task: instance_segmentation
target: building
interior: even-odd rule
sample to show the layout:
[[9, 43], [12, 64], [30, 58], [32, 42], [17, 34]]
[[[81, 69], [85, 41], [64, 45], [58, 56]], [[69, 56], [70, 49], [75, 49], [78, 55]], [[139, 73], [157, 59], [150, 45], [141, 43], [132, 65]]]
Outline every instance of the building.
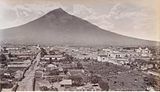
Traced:
[[43, 60], [51, 60], [49, 59], [56, 60], [54, 59], [58, 60], [61, 60], [66, 58], [62, 55], [45, 55], [45, 56], [40, 59]]
[[17, 80], [21, 80], [19, 79], [23, 78], [23, 74], [24, 72], [19, 70], [15, 72], [17, 73], [14, 75], [14, 78]]
[[99, 55], [97, 58], [97, 60], [103, 62], [107, 62], [109, 60], [108, 55]]
[[145, 57], [151, 57], [152, 56], [151, 52], [152, 51], [147, 48], [142, 48], [140, 47], [137, 49], [134, 50], [140, 55], [138, 56]]
[[8, 63], [7, 67], [10, 69], [22, 69], [23, 70], [25, 68], [29, 67], [30, 64], [31, 66], [31, 60], [26, 60], [21, 62], [19, 61], [13, 61]]
[[46, 68], [47, 71], [51, 71], [59, 68], [55, 65], [53, 64], [48, 64]]
[[36, 70], [35, 74], [35, 78], [42, 78], [43, 74], [43, 71], [41, 70]]
[[61, 81], [60, 84], [61, 87], [71, 87], [72, 85], [72, 80], [70, 79], [65, 79]]
[[128, 55], [127, 53], [116, 51], [112, 51], [114, 52], [109, 52], [103, 55], [99, 55], [97, 58], [97, 60], [102, 62], [106, 62], [112, 59], [126, 58]]

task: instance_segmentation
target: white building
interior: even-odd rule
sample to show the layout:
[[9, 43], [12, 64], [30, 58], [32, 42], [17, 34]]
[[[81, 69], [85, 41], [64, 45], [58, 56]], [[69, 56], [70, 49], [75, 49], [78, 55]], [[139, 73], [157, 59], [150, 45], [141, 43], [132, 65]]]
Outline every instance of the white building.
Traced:
[[40, 59], [44, 60], [48, 60], [52, 59], [53, 60], [57, 59], [58, 60], [64, 59], [66, 58], [62, 56], [64, 55], [46, 55]]
[[147, 48], [142, 49], [141, 47], [135, 50], [139, 55], [139, 56], [146, 57], [151, 57], [152, 56], [151, 51]]
[[68, 87], [72, 86], [72, 80], [70, 79], [65, 79], [60, 82], [61, 87]]
[[109, 59], [107, 55], [99, 55], [97, 58], [97, 60], [103, 62], [107, 62]]

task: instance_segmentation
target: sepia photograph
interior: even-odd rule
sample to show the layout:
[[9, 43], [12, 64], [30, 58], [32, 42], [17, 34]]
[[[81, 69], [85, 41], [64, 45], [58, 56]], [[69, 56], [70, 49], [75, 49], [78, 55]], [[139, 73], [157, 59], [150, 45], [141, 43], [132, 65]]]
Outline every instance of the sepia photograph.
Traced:
[[160, 91], [160, 0], [0, 0], [0, 92], [7, 92], [50, 91], [125, 91]]

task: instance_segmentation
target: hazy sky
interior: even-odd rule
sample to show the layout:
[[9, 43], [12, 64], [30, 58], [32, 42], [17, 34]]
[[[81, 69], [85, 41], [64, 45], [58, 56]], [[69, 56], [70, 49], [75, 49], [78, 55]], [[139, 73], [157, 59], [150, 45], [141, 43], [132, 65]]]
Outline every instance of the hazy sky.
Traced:
[[23, 24], [40, 17], [50, 11], [60, 7], [62, 8], [69, 13], [84, 19], [104, 29], [109, 30], [113, 32], [121, 34], [138, 38], [146, 39], [151, 40], [156, 40], [160, 41], [160, 28], [159, 23], [160, 25], [160, 11], [159, 13], [160, 5], [160, 0], [0, 0], [0, 29], [16, 26]]

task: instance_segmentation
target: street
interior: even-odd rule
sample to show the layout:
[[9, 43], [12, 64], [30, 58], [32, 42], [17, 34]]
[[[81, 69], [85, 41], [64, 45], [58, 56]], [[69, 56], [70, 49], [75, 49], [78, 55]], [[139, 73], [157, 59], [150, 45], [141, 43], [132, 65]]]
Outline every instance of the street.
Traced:
[[40, 53], [38, 53], [35, 59], [32, 64], [26, 72], [24, 76], [26, 77], [21, 81], [18, 83], [19, 87], [18, 86], [17, 91], [33, 91], [33, 83], [35, 72], [37, 68], [37, 66], [40, 60]]

